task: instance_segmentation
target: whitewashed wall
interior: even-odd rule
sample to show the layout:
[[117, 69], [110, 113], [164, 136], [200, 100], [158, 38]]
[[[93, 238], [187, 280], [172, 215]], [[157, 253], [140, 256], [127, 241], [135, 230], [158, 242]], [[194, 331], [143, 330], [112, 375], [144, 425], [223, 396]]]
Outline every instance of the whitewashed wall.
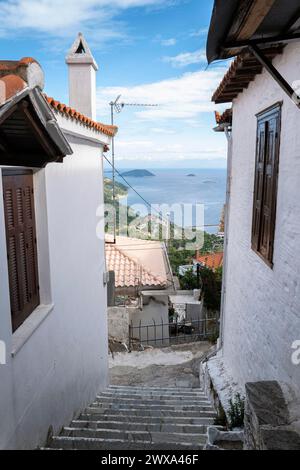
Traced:
[[[150, 341], [149, 345], [156, 346], [162, 345], [167, 346], [169, 343], [169, 328], [168, 303], [169, 301], [168, 294], [162, 290], [160, 291], [142, 291], [142, 309], [133, 309], [129, 310], [129, 316], [130, 324], [134, 327], [133, 332], [134, 337], [139, 338], [140, 333], [139, 326], [149, 326], [149, 328], [141, 328], [141, 337], [142, 341]], [[154, 328], [154, 321], [156, 326]], [[165, 339], [161, 341], [164, 337]]]
[[99, 221], [96, 216], [97, 207], [103, 200], [101, 147], [94, 143], [74, 137], [69, 137], [74, 154], [65, 158], [62, 164], [51, 164], [34, 175], [36, 194], [36, 208], [41, 294], [41, 300], [45, 304], [36, 312], [12, 335], [11, 330], [4, 219], [2, 197], [0, 203], [0, 340], [5, 340], [7, 345], [7, 366], [0, 365], [0, 448], [33, 448], [38, 445], [44, 444], [49, 426], [53, 426], [56, 432], [87, 404], [93, 400], [98, 390], [103, 389], [108, 383], [108, 362], [106, 295], [106, 289], [103, 283], [103, 273], [105, 269], [104, 242], [96, 238], [96, 226]]
[[[265, 70], [234, 102], [233, 129], [232, 189], [229, 228], [228, 263], [224, 337], [224, 361], [233, 376], [241, 385], [247, 381], [266, 380], [282, 380], [300, 386], [300, 367], [292, 364], [291, 359], [293, 342], [300, 339], [300, 199], [299, 195], [300, 181], [300, 111], [284, 93]], [[256, 140], [256, 114], [281, 100], [283, 101], [281, 143], [274, 259], [274, 270], [270, 269], [251, 249], [251, 236]], [[300, 43], [287, 46], [283, 54], [274, 60], [274, 64], [289, 82], [300, 79]]]
[[131, 310], [137, 310], [134, 307], [116, 306], [113, 307], [108, 307], [107, 311], [108, 313], [108, 332], [109, 338], [124, 343], [128, 344], [129, 338], [129, 318]]

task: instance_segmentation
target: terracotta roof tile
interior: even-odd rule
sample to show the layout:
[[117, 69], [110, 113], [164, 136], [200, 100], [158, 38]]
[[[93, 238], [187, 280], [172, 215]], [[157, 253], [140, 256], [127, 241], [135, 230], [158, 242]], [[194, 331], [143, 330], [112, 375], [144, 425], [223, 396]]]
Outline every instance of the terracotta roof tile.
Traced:
[[166, 280], [158, 276], [154, 275], [141, 265], [124, 253], [120, 248], [115, 245], [107, 243], [106, 246], [106, 256], [107, 270], [115, 272], [115, 287], [138, 287], [155, 286], [164, 288], [166, 284]]
[[65, 104], [58, 101], [51, 97], [44, 95], [49, 105], [57, 111], [62, 114], [69, 115], [73, 119], [79, 121], [89, 127], [107, 135], [111, 137], [117, 133], [118, 128], [115, 126], [108, 125], [97, 122], [84, 115], [72, 108], [71, 108]]
[[[29, 57], [25, 57], [18, 61], [0, 61], [0, 105], [27, 87], [28, 85], [25, 80], [30, 81], [30, 76], [28, 69], [31, 64], [40, 64], [33, 58]], [[88, 127], [111, 137], [115, 135], [118, 129], [116, 126], [112, 126], [96, 122], [72, 108], [46, 95], [44, 95], [49, 105], [54, 109], [62, 114], [66, 115], [82, 123]], [[43, 79], [38, 84], [41, 89], [43, 86]], [[37, 84], [35, 83], [29, 83], [29, 87], [33, 87]]]
[[216, 125], [227, 124], [232, 124], [232, 108], [225, 110], [222, 114], [216, 111], [215, 112]]
[[224, 256], [223, 252], [219, 252], [217, 253], [212, 253], [201, 255], [196, 257], [197, 262], [202, 264], [211, 269], [215, 269], [220, 268], [223, 264], [223, 256]]
[[0, 106], [7, 101], [17, 94], [22, 91], [27, 87], [27, 83], [18, 76], [16, 75], [10, 74], [0, 78]]
[[33, 63], [39, 63], [33, 58], [29, 57], [25, 57], [17, 61], [0, 61], [0, 73], [3, 72], [7, 73], [8, 72], [15, 72], [20, 67], [28, 66]]
[[26, 65], [28, 65], [34, 63], [38, 63], [38, 61], [35, 61], [37, 60], [31, 57], [25, 57], [23, 58], [19, 61], [19, 64]]

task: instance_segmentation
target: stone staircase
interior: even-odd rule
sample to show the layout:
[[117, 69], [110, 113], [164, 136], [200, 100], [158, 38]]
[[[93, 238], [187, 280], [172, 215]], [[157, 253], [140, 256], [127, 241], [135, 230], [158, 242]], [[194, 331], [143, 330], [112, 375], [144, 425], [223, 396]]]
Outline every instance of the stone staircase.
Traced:
[[187, 450], [202, 450], [207, 441], [207, 426], [213, 425], [215, 413], [210, 403], [200, 389], [111, 386], [97, 396], [95, 402], [85, 409], [78, 419], [72, 421], [69, 427], [64, 428], [59, 436], [53, 436], [48, 444], [48, 449], [77, 450]]

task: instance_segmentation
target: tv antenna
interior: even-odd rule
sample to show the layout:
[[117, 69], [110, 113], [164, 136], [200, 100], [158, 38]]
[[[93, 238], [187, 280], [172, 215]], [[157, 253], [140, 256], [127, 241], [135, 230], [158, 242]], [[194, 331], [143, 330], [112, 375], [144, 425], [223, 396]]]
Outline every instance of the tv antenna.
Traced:
[[[120, 114], [125, 107], [158, 107], [160, 104], [150, 104], [134, 103], [130, 103], [120, 102], [121, 96], [122, 95], [118, 95], [115, 101], [111, 101], [109, 104], [111, 108], [111, 125], [114, 126], [114, 114]], [[116, 196], [115, 191], [115, 152], [114, 137], [113, 135], [111, 144], [112, 158], [112, 185], [113, 195], [112, 193], [113, 201], [113, 206], [115, 207]], [[116, 219], [114, 216], [114, 239], [113, 244], [116, 244]]]

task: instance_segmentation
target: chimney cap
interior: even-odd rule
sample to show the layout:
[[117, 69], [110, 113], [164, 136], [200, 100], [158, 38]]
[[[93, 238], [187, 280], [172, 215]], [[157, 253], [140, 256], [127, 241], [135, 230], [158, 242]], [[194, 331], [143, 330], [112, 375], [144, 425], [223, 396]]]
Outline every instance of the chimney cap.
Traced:
[[73, 44], [66, 57], [66, 64], [89, 64], [93, 66], [96, 71], [98, 70], [98, 66], [85, 39], [82, 33], [79, 32]]

